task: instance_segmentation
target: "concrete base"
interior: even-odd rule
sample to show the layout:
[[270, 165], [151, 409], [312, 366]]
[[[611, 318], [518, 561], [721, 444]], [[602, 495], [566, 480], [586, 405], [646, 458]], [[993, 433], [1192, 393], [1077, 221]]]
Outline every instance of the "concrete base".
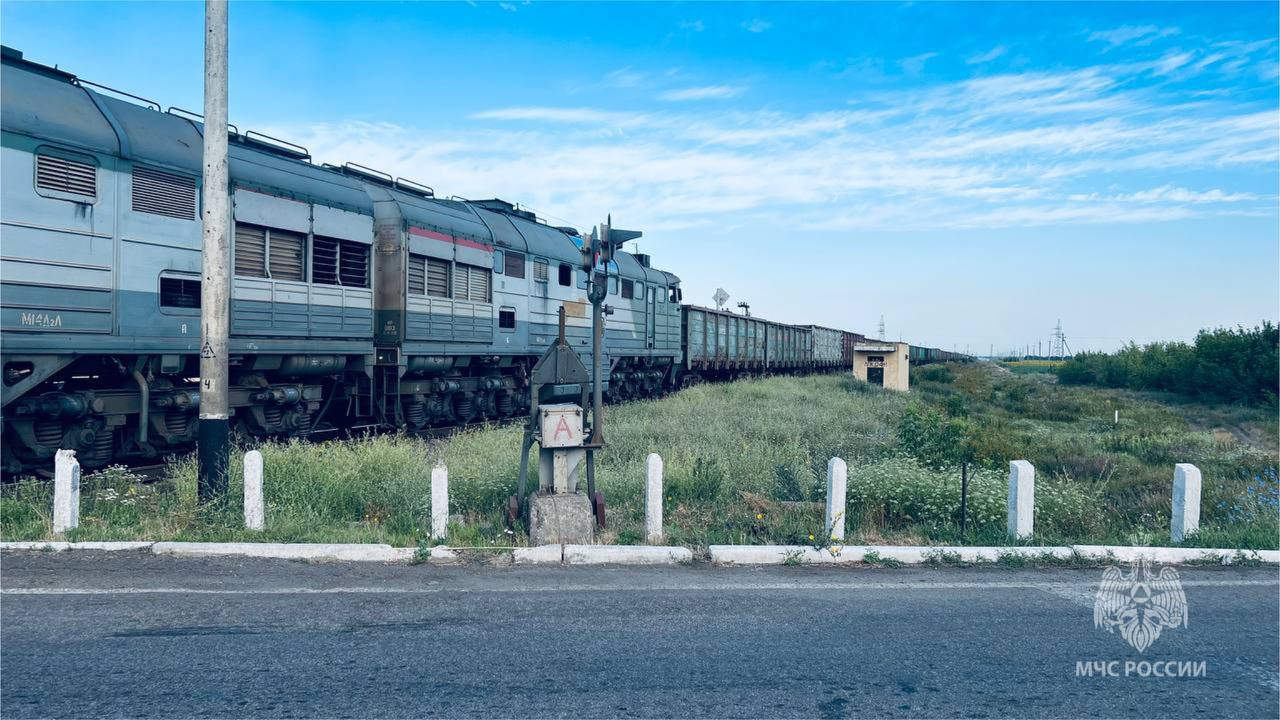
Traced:
[[534, 493], [530, 498], [529, 509], [529, 538], [531, 546], [569, 544], [591, 544], [594, 539], [595, 519], [591, 504], [585, 493], [559, 494]]

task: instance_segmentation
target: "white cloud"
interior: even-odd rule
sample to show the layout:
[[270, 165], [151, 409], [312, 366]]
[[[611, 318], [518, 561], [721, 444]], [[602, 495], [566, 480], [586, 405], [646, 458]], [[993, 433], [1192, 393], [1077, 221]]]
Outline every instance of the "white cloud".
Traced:
[[905, 73], [912, 75], [916, 75], [922, 72], [926, 63], [931, 59], [939, 55], [935, 52], [928, 52], [900, 60], [899, 65]]
[[1204, 203], [1234, 203], [1260, 200], [1258, 194], [1246, 192], [1229, 193], [1217, 188], [1206, 191], [1196, 191], [1171, 185], [1165, 185], [1156, 188], [1125, 194], [1121, 194], [1108, 197], [1100, 197], [1097, 193], [1070, 196], [1072, 200], [1104, 200], [1114, 202], [1124, 202], [1149, 204], [1154, 203], [1201, 204]]
[[[683, 229], [741, 223], [762, 227], [887, 231], [927, 228], [991, 228], [1094, 223], [1148, 222], [1229, 215], [1275, 216], [1275, 196], [1235, 174], [1211, 174], [1222, 168], [1242, 169], [1246, 178], [1272, 172], [1280, 158], [1276, 129], [1280, 113], [1229, 94], [1204, 96], [1188, 91], [1175, 100], [1134, 83], [1164, 81], [1140, 62], [1057, 72], [1008, 73], [924, 87], [859, 94], [852, 106], [803, 112], [691, 103], [644, 111], [545, 106], [498, 107], [473, 114], [463, 128], [448, 131], [356, 122], [264, 129], [310, 147], [320, 162], [354, 161], [430, 184], [444, 196], [501, 196], [574, 224], [588, 224], [609, 211], [642, 229]], [[663, 96], [670, 101], [740, 97], [744, 89], [730, 84], [675, 89]], [[1203, 190], [1138, 180], [1160, 175], [1214, 177]], [[632, 70], [616, 70], [618, 80]]]
[[1146, 46], [1161, 38], [1179, 34], [1180, 29], [1172, 27], [1161, 27], [1153, 25], [1144, 25], [1140, 26], [1123, 26], [1108, 30], [1091, 32], [1088, 38], [1091, 41], [1101, 41], [1107, 44], [1106, 51], [1124, 45]]
[[697, 20], [690, 20], [682, 21], [678, 24], [680, 29], [699, 33], [704, 31], [705, 27], [704, 22], [699, 19]]
[[986, 52], [978, 54], [970, 57], [965, 60], [966, 64], [980, 64], [992, 61], [1004, 55], [1008, 51], [1004, 45], [999, 45]]
[[727, 99], [736, 97], [744, 92], [745, 88], [739, 86], [721, 85], [692, 87], [662, 93], [659, 97], [667, 101], [685, 101], [715, 99]]
[[518, 8], [513, 3], [503, 2], [499, 2], [498, 5], [502, 10], [512, 13], [517, 12]]
[[772, 27], [773, 23], [759, 18], [748, 21], [741, 22], [741, 27], [748, 32], [755, 33], [761, 33], [766, 31]]
[[612, 71], [605, 76], [606, 82], [612, 86], [622, 88], [628, 88], [637, 86], [644, 80], [645, 76], [643, 73], [635, 72], [629, 66]]

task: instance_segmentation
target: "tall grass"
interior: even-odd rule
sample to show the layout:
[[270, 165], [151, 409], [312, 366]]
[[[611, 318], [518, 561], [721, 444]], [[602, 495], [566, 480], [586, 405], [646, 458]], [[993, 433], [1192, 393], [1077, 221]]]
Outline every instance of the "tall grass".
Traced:
[[[852, 543], [1003, 542], [1008, 459], [1027, 458], [1037, 466], [1035, 542], [1167, 543], [1173, 462], [1194, 462], [1205, 473], [1202, 532], [1187, 543], [1254, 548], [1280, 546], [1275, 454], [1192, 425], [1187, 409], [1122, 391], [1058, 386], [1049, 375], [1016, 376], [987, 365], [921, 367], [910, 395], [884, 391], [842, 376], [784, 377], [697, 386], [666, 398], [606, 408], [606, 450], [600, 454], [597, 479], [608, 503], [608, 528], [599, 539], [628, 544], [642, 540], [645, 455], [657, 451], [665, 463], [665, 520], [668, 542], [697, 547], [718, 543], [822, 543], [826, 463], [834, 455], [849, 463], [847, 523]], [[263, 443], [267, 528], [259, 534], [242, 529], [240, 473], [236, 472], [226, 499], [206, 508], [195, 502], [195, 467], [192, 457], [173, 459], [162, 482], [148, 482], [120, 467], [85, 477], [80, 527], [70, 539], [224, 540], [382, 542], [408, 547], [425, 541], [429, 524], [430, 472], [440, 462], [449, 468], [451, 504], [450, 544], [488, 546], [526, 543], [522, 530], [504, 524], [505, 499], [516, 491], [521, 426], [475, 427], [436, 442], [397, 434], [323, 443]], [[49, 483], [25, 482], [0, 488], [0, 536], [7, 540], [51, 538]], [[960, 460], [971, 461], [968, 533], [959, 534]], [[239, 469], [243, 450], [237, 450], [232, 467]], [[536, 452], [530, 482], [536, 483]]]

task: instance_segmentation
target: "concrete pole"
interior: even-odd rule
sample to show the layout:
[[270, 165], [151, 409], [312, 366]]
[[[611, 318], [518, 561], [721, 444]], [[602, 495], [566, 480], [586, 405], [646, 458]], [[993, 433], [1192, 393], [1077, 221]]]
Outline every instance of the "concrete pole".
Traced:
[[1028, 460], [1017, 460], [1010, 463], [1007, 530], [1010, 539], [1023, 539], [1031, 537], [1033, 530], [1034, 506], [1034, 488], [1035, 468]]
[[52, 528], [55, 533], [63, 533], [78, 526], [81, 469], [73, 450], [59, 450], [55, 457], [55, 483]]
[[229, 440], [228, 360], [229, 332], [230, 248], [227, 144], [228, 139], [228, 0], [205, 0], [205, 72], [202, 197], [203, 241], [202, 249], [200, 399], [198, 438], [198, 496], [202, 503], [226, 493]]
[[645, 518], [646, 543], [651, 544], [661, 544], [663, 540], [663, 462], [660, 456], [654, 452], [647, 456], [646, 467]]
[[843, 541], [845, 537], [845, 517], [847, 505], [847, 465], [842, 459], [834, 457], [829, 460], [828, 467], [827, 490], [825, 521], [827, 539], [834, 541]]
[[1180, 463], [1175, 465], [1175, 472], [1173, 488], [1171, 529], [1171, 540], [1176, 543], [1181, 542], [1189, 535], [1198, 531], [1199, 522], [1202, 481], [1200, 470], [1194, 464]]
[[431, 476], [431, 536], [433, 540], [444, 540], [447, 536], [447, 528], [449, 511], [448, 490], [448, 472], [446, 467], [442, 465], [433, 468]]
[[265, 517], [263, 490], [263, 459], [259, 450], [252, 450], [245, 453], [243, 481], [244, 489], [244, 518], [246, 529], [260, 531], [264, 529], [264, 521]]

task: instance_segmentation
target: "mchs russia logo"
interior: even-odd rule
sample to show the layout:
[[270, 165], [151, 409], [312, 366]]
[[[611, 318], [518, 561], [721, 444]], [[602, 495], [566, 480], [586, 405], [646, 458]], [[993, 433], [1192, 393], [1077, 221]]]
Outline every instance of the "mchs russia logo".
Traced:
[[1187, 603], [1177, 570], [1169, 567], [1161, 568], [1158, 575], [1153, 574], [1146, 560], [1138, 562], [1127, 575], [1119, 568], [1112, 566], [1105, 569], [1096, 597], [1094, 608], [1095, 627], [1118, 634], [1141, 654], [1152, 645], [1164, 630], [1188, 626]]

